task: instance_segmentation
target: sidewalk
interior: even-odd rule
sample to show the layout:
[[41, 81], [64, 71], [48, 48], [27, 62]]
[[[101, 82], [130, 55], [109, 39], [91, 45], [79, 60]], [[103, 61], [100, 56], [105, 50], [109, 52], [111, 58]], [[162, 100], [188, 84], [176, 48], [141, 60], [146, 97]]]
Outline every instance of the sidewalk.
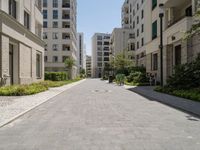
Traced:
[[80, 80], [82, 81], [75, 82], [71, 84], [66, 85], [61, 87], [56, 88], [52, 88], [45, 92], [40, 93], [35, 95], [19, 97], [1, 97], [0, 95], [0, 101], [5, 101], [6, 104], [4, 104], [0, 105], [0, 127], [1, 127], [9, 123], [15, 119], [21, 116], [31, 110], [47, 101], [56, 96], [60, 94], [68, 89], [81, 83], [85, 81], [86, 80]]
[[145, 97], [146, 97], [151, 100], [160, 102], [167, 105], [171, 106], [186, 112], [194, 114], [200, 116], [200, 102], [197, 102], [182, 98], [166, 94], [162, 93], [161, 93], [154, 91], [154, 87], [141, 87], [125, 86], [125, 88], [127, 88], [129, 90], [139, 94]]

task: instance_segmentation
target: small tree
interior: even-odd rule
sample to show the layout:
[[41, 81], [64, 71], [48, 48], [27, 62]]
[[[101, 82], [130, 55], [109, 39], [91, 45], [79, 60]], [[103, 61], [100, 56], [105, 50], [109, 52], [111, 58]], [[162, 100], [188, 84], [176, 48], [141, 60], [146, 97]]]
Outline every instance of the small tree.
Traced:
[[65, 65], [69, 72], [69, 79], [72, 79], [72, 69], [74, 65], [75, 67], [75, 60], [71, 57], [67, 58], [65, 61]]
[[133, 66], [134, 65], [133, 61], [130, 60], [125, 58], [123, 54], [118, 54], [115, 58], [111, 60], [111, 65], [116, 71], [118, 73], [126, 74], [127, 69]]
[[190, 30], [186, 32], [185, 39], [189, 39], [197, 35], [200, 35], [200, 10], [199, 8], [194, 16], [194, 24], [193, 24], [191, 29]]

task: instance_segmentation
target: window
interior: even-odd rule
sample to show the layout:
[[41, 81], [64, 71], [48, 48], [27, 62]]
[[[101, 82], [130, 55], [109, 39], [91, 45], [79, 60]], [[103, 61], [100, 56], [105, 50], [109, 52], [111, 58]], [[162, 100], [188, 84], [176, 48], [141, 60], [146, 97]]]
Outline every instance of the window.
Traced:
[[53, 19], [58, 19], [58, 10], [53, 10]]
[[141, 41], [142, 45], [141, 43], [141, 46], [144, 46], [144, 38], [142, 38]]
[[43, 0], [43, 7], [47, 7], [47, 0]]
[[48, 26], [48, 25], [47, 21], [44, 21], [43, 24], [43, 28], [47, 28]]
[[97, 44], [98, 45], [102, 45], [102, 42], [98, 41]]
[[137, 29], [137, 38], [139, 35], [139, 29]]
[[14, 0], [9, 0], [9, 15], [13, 16], [16, 20], [16, 1]]
[[137, 43], [137, 49], [139, 49], [139, 40]]
[[53, 28], [58, 28], [58, 22], [57, 21], [53, 21], [53, 25], [52, 23]]
[[58, 56], [53, 56], [53, 62], [58, 62]]
[[53, 33], [52, 36], [53, 39], [58, 39], [58, 33]]
[[41, 58], [42, 54], [38, 53], [37, 55], [36, 53], [36, 76], [37, 78], [41, 78], [42, 74], [42, 60], [41, 62], [42, 56]]
[[102, 36], [97, 36], [97, 40], [102, 40]]
[[43, 10], [43, 19], [47, 19], [48, 17], [48, 11], [47, 10]]
[[66, 44], [63, 44], [63, 51], [70, 51], [70, 45]]
[[152, 10], [154, 10], [156, 8], [157, 4], [157, 0], [152, 0]]
[[70, 33], [62, 33], [62, 39], [70, 39]]
[[25, 10], [24, 12], [24, 26], [28, 29], [30, 29], [30, 16]]
[[175, 65], [180, 65], [181, 63], [181, 45], [179, 45], [175, 47]]
[[137, 16], [137, 24], [139, 24], [139, 16]]
[[57, 51], [58, 49], [58, 45], [57, 44], [53, 44], [52, 47], [53, 51]]
[[133, 43], [130, 44], [130, 49], [131, 51], [135, 51], [135, 44]]
[[57, 8], [58, 6], [58, 0], [53, 0], [53, 8]]
[[70, 22], [62, 22], [62, 28], [70, 28]]
[[157, 54], [153, 54], [153, 69], [154, 71], [158, 70], [158, 54], [156, 53]]
[[157, 38], [157, 21], [155, 21], [152, 25], [152, 40], [156, 38]]
[[45, 32], [43, 32], [43, 39], [48, 39], [48, 34]]
[[144, 17], [144, 10], [142, 10], [141, 15], [141, 19], [145, 18]]
[[109, 45], [109, 42], [104, 42], [104, 45]]
[[109, 52], [104, 52], [104, 56], [109, 56]]
[[144, 24], [142, 24], [141, 31], [142, 34], [144, 31]]
[[104, 60], [105, 61], [109, 61], [109, 57], [105, 57]]

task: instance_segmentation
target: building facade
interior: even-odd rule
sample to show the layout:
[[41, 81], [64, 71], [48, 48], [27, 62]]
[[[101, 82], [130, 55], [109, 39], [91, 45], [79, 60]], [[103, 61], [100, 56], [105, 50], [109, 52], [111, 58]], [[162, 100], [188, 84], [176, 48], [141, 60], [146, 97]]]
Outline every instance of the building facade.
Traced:
[[172, 75], [174, 66], [188, 62], [194, 59], [200, 51], [200, 42], [197, 37], [190, 40], [183, 40], [186, 31], [190, 30], [193, 22], [193, 16], [195, 11], [198, 4], [197, 0], [140, 0], [126, 0], [122, 8], [122, 26], [125, 28], [129, 28], [134, 30], [136, 37], [135, 41], [136, 49], [136, 64], [139, 66], [143, 65], [146, 66], [147, 73], [152, 74], [160, 82], [160, 66], [161, 62], [160, 49], [159, 47], [160, 43], [160, 22], [159, 13], [160, 11], [159, 4], [164, 4], [163, 32], [163, 40], [164, 44], [163, 57], [163, 64], [164, 82], [166, 85], [166, 81], [169, 76]]
[[130, 61], [135, 61], [135, 45], [134, 40], [135, 42], [135, 36], [133, 30], [128, 28], [115, 28], [112, 33], [111, 35], [110, 44], [110, 58], [114, 58], [118, 55], [122, 55], [127, 59], [132, 60]]
[[107, 64], [109, 64], [109, 50], [110, 40], [111, 34], [101, 33], [95, 33], [92, 38], [92, 77], [95, 78], [100, 78], [102, 77], [104, 73], [104, 69]]
[[89, 78], [92, 76], [91, 70], [92, 72], [91, 67], [91, 56], [88, 56], [87, 54], [86, 59], [86, 77]]
[[[65, 61], [68, 57], [72, 57], [77, 63], [77, 56], [78, 52], [77, 47], [77, 16], [76, 18], [77, 12], [77, 4], [76, 0], [43, 0], [43, 20], [44, 18], [43, 25], [44, 32], [43, 36], [44, 40], [47, 44], [45, 50], [45, 71], [50, 72], [59, 72], [66, 71], [65, 65]], [[72, 76], [74, 77], [77, 75], [78, 71], [77, 66], [74, 66], [72, 70]]]
[[1, 0], [0, 3], [0, 80], [0, 84], [12, 85], [13, 84], [29, 84], [33, 82], [39, 81], [44, 79], [44, 62], [43, 64], [44, 58], [44, 46], [45, 44], [41, 38], [42, 28], [42, 21], [41, 4], [41, 0]]
[[79, 74], [82, 69], [86, 70], [86, 54], [84, 42], [84, 34], [82, 33], [78, 33], [77, 36], [77, 45], [78, 49], [77, 58], [78, 62], [77, 60], [78, 69], [78, 73], [79, 71]]

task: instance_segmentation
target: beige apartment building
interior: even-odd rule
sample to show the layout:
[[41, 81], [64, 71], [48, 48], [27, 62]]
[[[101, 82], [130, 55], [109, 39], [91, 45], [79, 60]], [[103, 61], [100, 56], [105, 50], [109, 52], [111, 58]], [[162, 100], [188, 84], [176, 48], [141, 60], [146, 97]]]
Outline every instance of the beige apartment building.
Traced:
[[141, 64], [145, 64], [147, 72], [150, 73], [156, 77], [159, 82], [160, 80], [160, 47], [159, 49], [160, 41], [160, 22], [159, 13], [160, 11], [159, 4], [164, 4], [163, 33], [164, 50], [163, 51], [163, 63], [164, 81], [165, 84], [167, 79], [173, 73], [173, 69], [175, 65], [182, 64], [190, 61], [194, 59], [200, 51], [200, 42], [197, 37], [190, 40], [183, 40], [186, 31], [187, 31], [191, 28], [193, 21], [193, 17], [194, 13], [198, 6], [197, 0], [134, 0], [126, 0], [122, 8], [122, 26], [125, 28], [129, 28], [134, 30], [136, 35], [136, 61], [138, 66], [141, 66]]
[[[45, 71], [50, 72], [59, 72], [66, 71], [65, 64], [64, 65], [65, 60], [69, 57], [72, 57], [77, 63], [77, 57], [78, 53], [77, 46], [77, 1], [75, 0], [43, 0], [43, 20], [44, 18], [43, 26], [44, 32], [43, 36], [45, 43], [46, 41], [45, 56]], [[73, 67], [73, 72], [72, 76], [74, 77], [77, 76], [78, 70], [77, 65]]]
[[44, 55], [44, 47], [45, 43], [41, 40], [42, 26], [42, 21], [41, 4], [41, 0], [0, 0], [0, 85], [25, 84], [27, 84], [38, 81], [43, 80], [44, 74], [44, 65], [43, 61]]
[[109, 56], [110, 52], [109, 51], [110, 39], [111, 35], [110, 34], [102, 33], [95, 33], [92, 38], [92, 77], [95, 78], [100, 78], [102, 77], [104, 73], [104, 69], [107, 64], [109, 64]]
[[110, 42], [110, 58], [114, 58], [113, 59], [118, 55], [120, 54], [124, 55], [125, 58], [130, 60], [135, 61], [135, 35], [133, 30], [128, 28], [115, 28], [112, 33], [111, 35]]

